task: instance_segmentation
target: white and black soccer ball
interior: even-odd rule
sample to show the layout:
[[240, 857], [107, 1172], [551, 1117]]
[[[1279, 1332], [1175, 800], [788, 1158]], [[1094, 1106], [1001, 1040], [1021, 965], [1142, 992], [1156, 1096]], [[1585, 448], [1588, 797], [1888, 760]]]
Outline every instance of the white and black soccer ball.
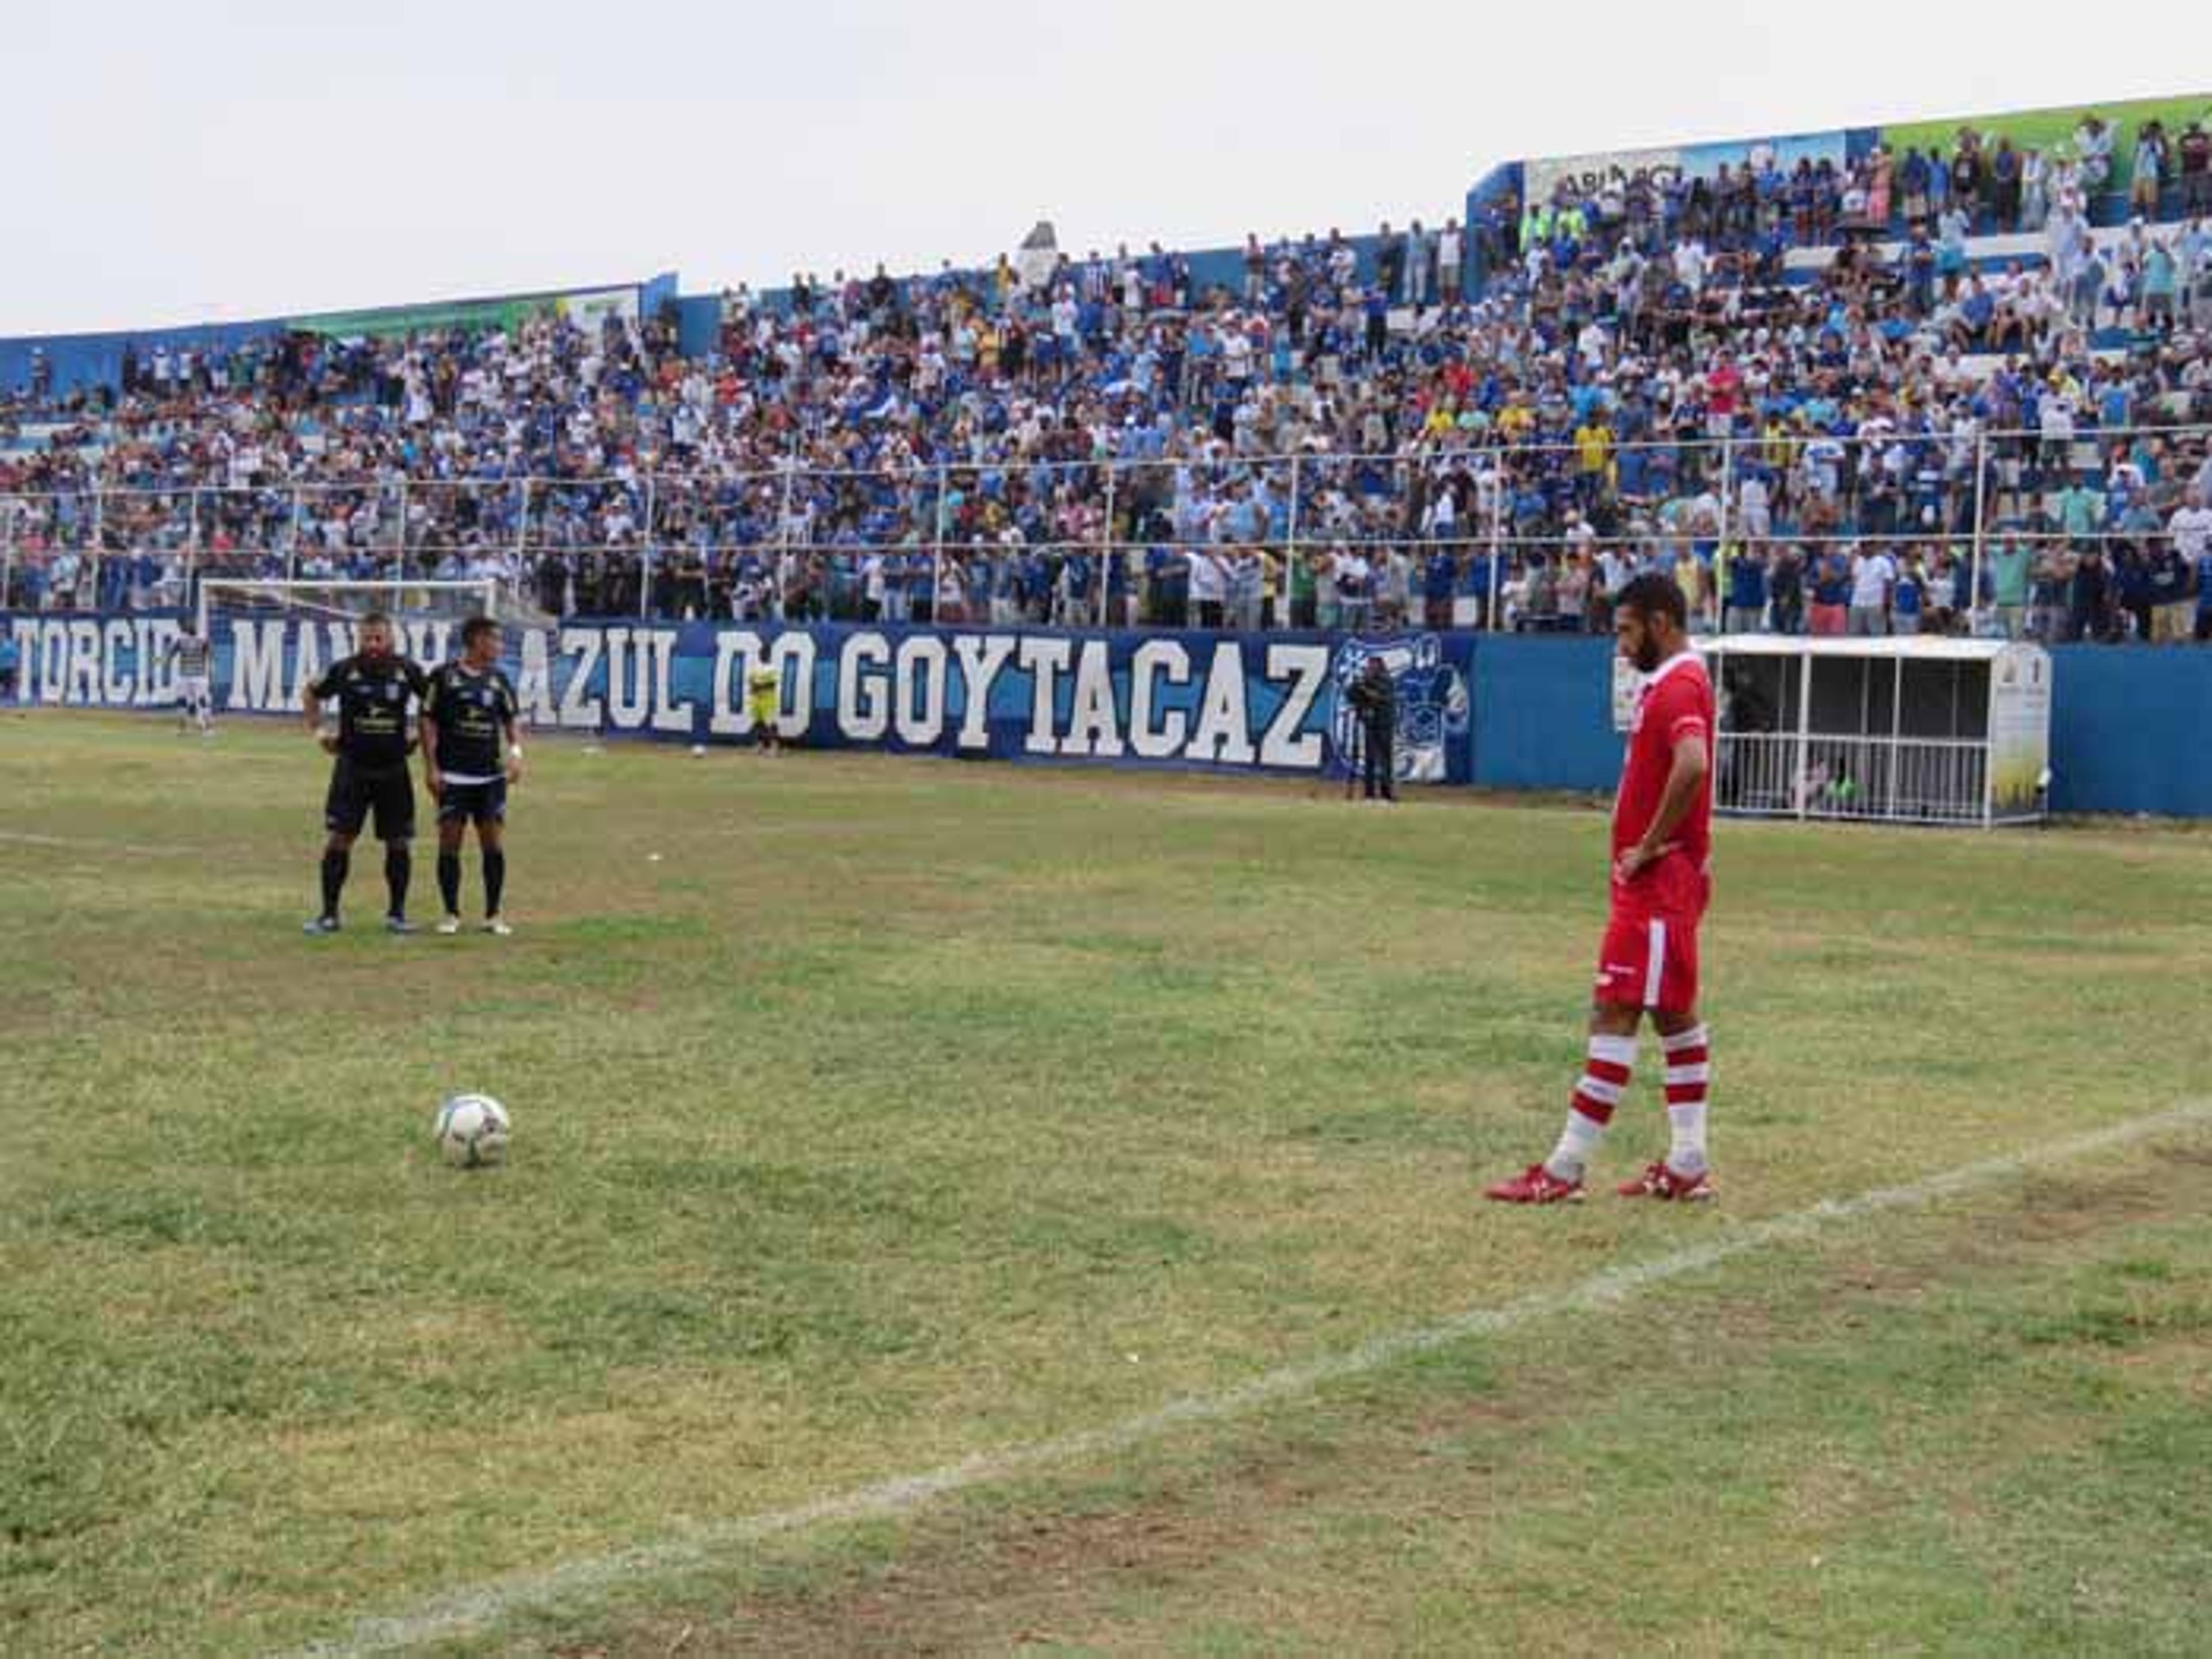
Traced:
[[434, 1123], [434, 1139], [444, 1161], [456, 1168], [472, 1169], [495, 1165], [503, 1162], [512, 1127], [507, 1112], [495, 1099], [483, 1094], [459, 1094], [445, 1100], [439, 1108]]

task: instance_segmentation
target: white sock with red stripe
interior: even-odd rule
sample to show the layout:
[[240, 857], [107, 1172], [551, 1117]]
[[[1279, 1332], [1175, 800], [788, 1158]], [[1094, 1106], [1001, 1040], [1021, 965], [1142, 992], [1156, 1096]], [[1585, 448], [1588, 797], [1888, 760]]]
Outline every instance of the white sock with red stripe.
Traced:
[[1703, 1024], [1663, 1039], [1665, 1063], [1664, 1086], [1672, 1140], [1666, 1164], [1677, 1173], [1686, 1176], [1702, 1173], [1707, 1169], [1706, 1115], [1710, 1076], [1710, 1043], [1707, 1028]]
[[1585, 1070], [1576, 1088], [1560, 1139], [1544, 1165], [1555, 1178], [1571, 1182], [1580, 1178], [1590, 1155], [1595, 1151], [1630, 1080], [1638, 1049], [1637, 1037], [1595, 1035], [1589, 1037]]

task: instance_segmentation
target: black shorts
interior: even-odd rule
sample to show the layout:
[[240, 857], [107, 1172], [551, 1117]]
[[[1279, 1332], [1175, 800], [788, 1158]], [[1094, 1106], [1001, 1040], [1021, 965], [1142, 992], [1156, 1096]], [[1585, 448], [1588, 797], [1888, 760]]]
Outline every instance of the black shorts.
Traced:
[[437, 819], [438, 823], [473, 823], [478, 825], [504, 823], [507, 784], [503, 777], [489, 782], [468, 784], [444, 783], [438, 803]]
[[410, 775], [404, 766], [385, 769], [362, 769], [342, 756], [334, 766], [325, 805], [325, 828], [335, 833], [357, 836], [373, 810], [377, 840], [389, 842], [410, 840], [415, 831], [415, 802]]

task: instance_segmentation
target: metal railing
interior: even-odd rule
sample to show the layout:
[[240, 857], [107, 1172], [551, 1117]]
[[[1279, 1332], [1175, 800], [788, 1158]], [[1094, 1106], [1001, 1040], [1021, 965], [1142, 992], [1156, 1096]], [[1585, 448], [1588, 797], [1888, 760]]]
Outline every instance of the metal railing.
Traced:
[[[2057, 419], [2039, 428], [1827, 436], [1777, 422], [1755, 433], [1620, 442], [1593, 426], [1578, 444], [1507, 442], [1493, 432], [1440, 431], [1391, 453], [1244, 453], [1218, 444], [1191, 454], [940, 462], [875, 471], [783, 464], [572, 478], [310, 480], [0, 493], [0, 604], [125, 603], [152, 586], [189, 588], [203, 569], [285, 579], [494, 574], [526, 586], [556, 560], [594, 588], [611, 565], [626, 608], [650, 615], [677, 594], [702, 611], [749, 583], [774, 615], [805, 611], [836, 583], [860, 580], [910, 612], [1013, 611], [1016, 621], [1105, 621], [1117, 607], [1170, 613], [1178, 584], [1188, 581], [1188, 604], [1258, 610], [1260, 627], [1297, 623], [1308, 571], [1316, 626], [1340, 571], [1369, 581], [1334, 597], [1359, 616], [1382, 601], [1428, 616], [1446, 602], [1455, 625], [1572, 620], [1575, 595], [1552, 579], [1607, 548], [1650, 567], [1693, 554], [1701, 611], [1720, 621], [1734, 558], [1784, 544], [1808, 556], [1843, 545], [1927, 549], [1950, 565], [1959, 611], [1984, 601], [1992, 546], [2036, 552], [2163, 543], [2171, 505], [2190, 482], [2212, 478], [2205, 424], [2100, 428]], [[143, 561], [161, 568], [158, 583], [137, 579]], [[1203, 565], [1219, 560], [1220, 592]], [[1034, 592], [1041, 561], [1050, 587]]]
[[1988, 809], [1989, 744], [1987, 738], [1933, 738], [1793, 732], [1744, 732], [1722, 731], [1716, 746], [1716, 806], [1740, 815], [1941, 824], [1984, 823]]

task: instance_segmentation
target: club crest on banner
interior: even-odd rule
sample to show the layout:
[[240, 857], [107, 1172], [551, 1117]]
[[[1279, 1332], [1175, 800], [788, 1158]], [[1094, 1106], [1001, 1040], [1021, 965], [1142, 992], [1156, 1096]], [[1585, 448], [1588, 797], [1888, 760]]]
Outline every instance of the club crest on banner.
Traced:
[[1448, 745], [1465, 739], [1470, 729], [1471, 702], [1467, 679], [1446, 658], [1439, 636], [1425, 633], [1370, 639], [1347, 638], [1337, 646], [1331, 662], [1330, 679], [1336, 696], [1329, 731], [1332, 765], [1341, 769], [1352, 757], [1356, 717], [1345, 695], [1371, 659], [1381, 659], [1392, 680], [1396, 698], [1395, 774], [1400, 782], [1442, 782], [1448, 780]]

